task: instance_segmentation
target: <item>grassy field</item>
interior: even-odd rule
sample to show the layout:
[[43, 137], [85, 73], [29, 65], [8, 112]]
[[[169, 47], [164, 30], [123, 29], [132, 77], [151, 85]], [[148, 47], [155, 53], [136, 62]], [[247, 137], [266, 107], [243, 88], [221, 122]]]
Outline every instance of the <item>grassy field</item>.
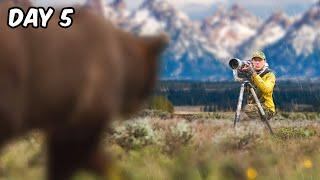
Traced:
[[[320, 179], [320, 113], [280, 113], [270, 122], [276, 134], [271, 136], [261, 122], [243, 122], [234, 129], [232, 123], [234, 113], [206, 113], [190, 114], [186, 116], [154, 113], [133, 118], [131, 121], [115, 122], [110, 132], [106, 132], [103, 139], [103, 147], [113, 158], [112, 168], [106, 171], [107, 177], [103, 179], [223, 179], [307, 179]], [[17, 140], [6, 146], [2, 151], [0, 158], [0, 179], [43, 179], [45, 174], [44, 167], [46, 160], [44, 143], [45, 139], [40, 132], [34, 132]], [[73, 179], [99, 179], [89, 173], [79, 172]]]

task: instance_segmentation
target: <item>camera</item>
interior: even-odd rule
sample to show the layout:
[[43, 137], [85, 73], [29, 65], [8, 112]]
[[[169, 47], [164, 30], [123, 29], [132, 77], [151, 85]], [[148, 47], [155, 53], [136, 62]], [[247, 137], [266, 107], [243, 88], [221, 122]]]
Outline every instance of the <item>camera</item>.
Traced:
[[249, 66], [253, 63], [252, 62], [251, 60], [241, 60], [236, 58], [232, 58], [234, 59], [229, 60], [229, 64], [230, 68], [234, 70], [239, 69], [241, 70], [245, 65]]
[[232, 58], [234, 59], [229, 60], [229, 65], [232, 70], [233, 70], [234, 74], [234, 79], [237, 81], [242, 81], [246, 80], [250, 78], [250, 75], [247, 70], [244, 70], [244, 67], [247, 66], [252, 66], [252, 61], [250, 60], [241, 60], [236, 58]]

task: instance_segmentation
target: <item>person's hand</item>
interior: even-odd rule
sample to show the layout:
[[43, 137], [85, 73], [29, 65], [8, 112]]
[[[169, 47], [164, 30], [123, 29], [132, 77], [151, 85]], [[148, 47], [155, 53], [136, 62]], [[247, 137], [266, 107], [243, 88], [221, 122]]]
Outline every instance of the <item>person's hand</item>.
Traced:
[[251, 63], [248, 67], [248, 73], [250, 76], [250, 77], [255, 73], [257, 72], [255, 71], [252, 64]]
[[242, 72], [246, 72], [249, 77], [251, 77], [255, 72], [255, 71], [252, 64], [248, 64], [244, 65], [241, 69]]

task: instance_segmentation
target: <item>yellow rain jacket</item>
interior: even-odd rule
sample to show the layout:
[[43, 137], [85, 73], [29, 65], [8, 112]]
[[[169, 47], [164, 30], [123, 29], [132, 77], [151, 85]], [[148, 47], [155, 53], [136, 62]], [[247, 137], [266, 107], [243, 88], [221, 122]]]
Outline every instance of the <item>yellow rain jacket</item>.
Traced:
[[275, 105], [273, 99], [273, 92], [275, 85], [276, 79], [275, 74], [271, 71], [269, 71], [261, 77], [260, 75], [254, 74], [252, 77], [252, 82], [257, 88], [256, 92], [258, 97], [263, 105], [267, 108], [273, 112], [275, 112]]

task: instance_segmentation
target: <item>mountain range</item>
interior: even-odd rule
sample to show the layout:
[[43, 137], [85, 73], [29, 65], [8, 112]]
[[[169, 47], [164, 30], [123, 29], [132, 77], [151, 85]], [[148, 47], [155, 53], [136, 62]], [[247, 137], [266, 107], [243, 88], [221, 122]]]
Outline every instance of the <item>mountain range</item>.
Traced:
[[161, 79], [193, 80], [212, 81], [231, 79], [232, 72], [227, 65], [230, 58], [235, 57], [242, 59], [250, 58], [250, 54], [255, 50], [260, 49], [265, 51], [269, 65], [280, 79], [291, 79], [298, 78], [305, 79], [320, 78], [320, 0], [312, 6], [312, 7], [299, 17], [289, 17], [284, 12], [278, 11], [273, 13], [264, 21], [249, 12], [239, 4], [235, 4], [229, 8], [221, 6], [210, 16], [201, 21], [196, 21], [192, 20], [183, 12], [177, 9], [166, 1], [161, 0], [145, 0], [140, 7], [132, 11], [127, 10], [124, 0], [116, 0], [109, 4], [104, 3], [104, 16], [115, 24], [121, 28], [139, 35], [147, 36], [165, 32], [171, 37], [171, 43], [165, 52], [162, 57], [162, 64]]

